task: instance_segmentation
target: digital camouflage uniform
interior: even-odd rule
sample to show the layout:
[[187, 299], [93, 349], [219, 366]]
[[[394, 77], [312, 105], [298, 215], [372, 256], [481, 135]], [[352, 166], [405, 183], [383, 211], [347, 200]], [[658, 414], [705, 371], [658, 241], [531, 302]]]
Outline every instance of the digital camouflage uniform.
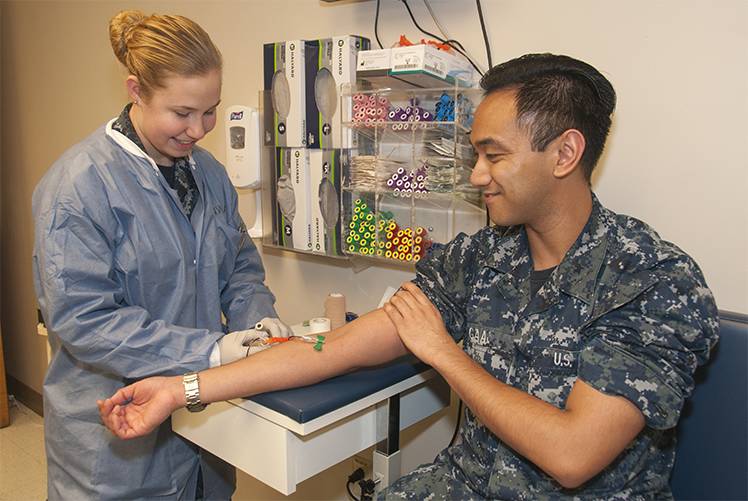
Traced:
[[434, 464], [422, 466], [387, 490], [387, 499], [494, 499], [531, 500], [672, 499], [668, 483], [675, 456], [675, 428], [685, 399], [694, 389], [693, 373], [697, 365], [705, 363], [718, 337], [717, 307], [698, 266], [679, 248], [662, 240], [646, 223], [605, 210], [593, 194], [594, 208], [585, 228], [564, 259], [533, 299], [530, 294], [531, 259], [525, 229], [517, 226], [501, 234], [494, 228], [485, 228], [471, 237], [463, 234], [418, 263], [416, 283], [440, 310], [448, 330], [456, 341], [464, 340], [463, 349], [497, 379], [563, 409], [577, 377], [605, 394], [625, 396], [639, 407], [647, 423], [642, 432], [603, 472], [577, 489], [564, 489], [540, 469], [508, 448], [467, 408], [462, 429], [463, 443], [442, 452]]

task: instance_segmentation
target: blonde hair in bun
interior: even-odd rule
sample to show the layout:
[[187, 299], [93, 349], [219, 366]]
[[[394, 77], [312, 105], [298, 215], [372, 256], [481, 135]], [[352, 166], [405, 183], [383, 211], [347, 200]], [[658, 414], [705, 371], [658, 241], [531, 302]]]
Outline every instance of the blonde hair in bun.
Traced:
[[127, 69], [130, 74], [138, 78], [142, 92], [146, 96], [154, 89], [163, 87], [163, 78], [170, 76], [197, 76], [204, 75], [214, 70], [222, 71], [222, 56], [206, 32], [195, 22], [185, 17], [177, 15], [155, 15], [147, 16], [136, 10], [129, 10], [118, 13], [110, 22], [109, 29], [110, 41], [116, 57]]

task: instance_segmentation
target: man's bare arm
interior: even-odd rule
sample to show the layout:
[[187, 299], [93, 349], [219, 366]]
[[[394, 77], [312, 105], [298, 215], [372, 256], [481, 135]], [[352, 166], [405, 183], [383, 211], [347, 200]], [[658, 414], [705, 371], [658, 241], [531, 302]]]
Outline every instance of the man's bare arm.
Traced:
[[[401, 341], [393, 324], [382, 310], [376, 310], [328, 334], [322, 350], [314, 350], [310, 343], [299, 341], [291, 341], [261, 352], [231, 364], [200, 372], [200, 396], [203, 403], [207, 403], [308, 385], [361, 368], [378, 365], [400, 357], [408, 353]], [[168, 378], [150, 378], [121, 389], [112, 398], [98, 402], [102, 418], [114, 435], [123, 438], [131, 438], [149, 433], [179, 407], [187, 405], [180, 377]]]

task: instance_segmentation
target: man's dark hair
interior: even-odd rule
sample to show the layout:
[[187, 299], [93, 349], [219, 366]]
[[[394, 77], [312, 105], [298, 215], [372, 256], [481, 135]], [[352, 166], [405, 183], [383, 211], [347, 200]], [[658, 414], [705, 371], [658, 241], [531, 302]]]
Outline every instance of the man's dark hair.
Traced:
[[579, 163], [586, 178], [590, 183], [592, 171], [602, 155], [611, 125], [611, 116], [616, 106], [616, 94], [611, 84], [600, 72], [590, 65], [567, 56], [550, 54], [528, 54], [493, 67], [481, 79], [481, 86], [486, 96], [498, 90], [516, 90], [516, 106], [518, 123], [528, 131], [534, 151], [544, 151], [553, 140], [569, 129], [577, 129], [584, 137], [587, 145]]

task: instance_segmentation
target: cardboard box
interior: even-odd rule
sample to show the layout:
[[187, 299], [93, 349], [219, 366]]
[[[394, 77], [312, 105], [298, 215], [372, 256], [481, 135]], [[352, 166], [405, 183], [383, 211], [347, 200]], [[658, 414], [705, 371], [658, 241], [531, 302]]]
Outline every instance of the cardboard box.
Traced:
[[410, 83], [390, 74], [391, 66], [391, 57], [392, 49], [387, 49], [378, 49], [359, 52], [358, 56], [357, 73], [357, 79], [366, 81], [379, 86], [394, 89], [409, 89], [414, 86]]
[[303, 251], [310, 251], [312, 247], [311, 212], [309, 150], [304, 148], [276, 148], [274, 158], [274, 185], [271, 189], [273, 200], [274, 213], [273, 221], [276, 226], [273, 231], [277, 245]]
[[389, 70], [391, 67], [391, 49], [376, 49], [372, 50], [368, 50], [359, 52], [357, 66], [357, 71], [372, 71], [384, 69]]
[[341, 225], [340, 209], [341, 205], [342, 181], [342, 168], [349, 155], [349, 150], [333, 149], [310, 149], [311, 196], [312, 202], [312, 251], [331, 256], [342, 256]]
[[471, 88], [473, 79], [472, 66], [460, 62], [460, 58], [429, 45], [415, 45], [404, 47], [397, 47], [392, 49], [390, 75], [409, 82], [420, 87], [437, 87], [441, 85], [455, 85], [456, 80], [460, 80], [460, 85]]
[[371, 47], [369, 39], [355, 36], [341, 36], [324, 39], [307, 41], [305, 49], [306, 71], [306, 106], [307, 148], [340, 148], [342, 144], [351, 145], [350, 138], [342, 138], [342, 133], [351, 134], [351, 128], [341, 130], [341, 122], [350, 122], [351, 116], [341, 116], [346, 110], [341, 110], [340, 96], [341, 84], [355, 83], [358, 53]]
[[461, 86], [469, 87], [473, 85], [473, 69], [471, 64], [465, 59], [437, 49], [428, 45], [417, 45], [395, 48], [364, 51], [359, 52], [357, 78], [384, 87], [395, 89], [428, 88], [437, 88], [455, 85], [455, 80], [459, 78]]
[[266, 146], [292, 147], [307, 147], [306, 140], [305, 43], [300, 40], [282, 42], [265, 44], [263, 48], [264, 74], [264, 90], [269, 93], [272, 106], [265, 109], [265, 121], [264, 125]]

